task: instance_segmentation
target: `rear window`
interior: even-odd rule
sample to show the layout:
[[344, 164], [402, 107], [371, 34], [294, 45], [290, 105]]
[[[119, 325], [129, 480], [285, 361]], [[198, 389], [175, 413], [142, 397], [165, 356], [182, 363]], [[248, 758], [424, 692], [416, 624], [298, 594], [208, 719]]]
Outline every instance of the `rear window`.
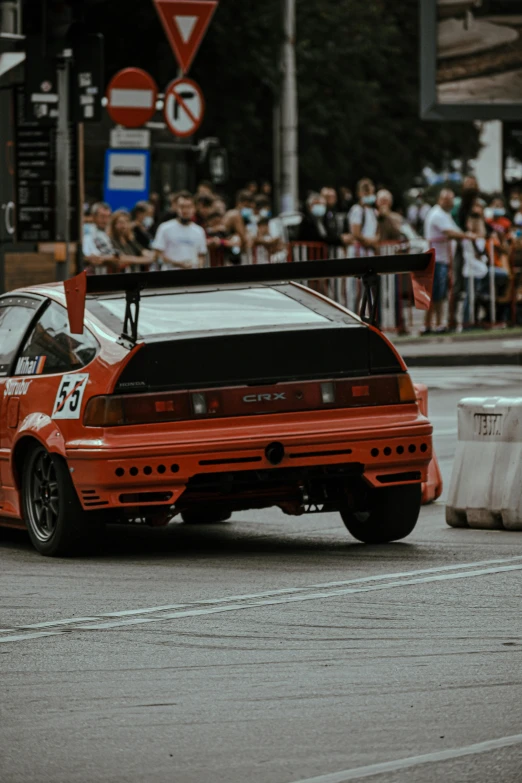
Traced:
[[[280, 326], [329, 323], [329, 318], [314, 312], [304, 305], [281, 292], [271, 288], [250, 288], [177, 294], [142, 295], [139, 316], [139, 335], [143, 337], [166, 334], [219, 329], [238, 329], [252, 327]], [[96, 305], [91, 307], [92, 311], [113, 330], [123, 324], [125, 309], [125, 298], [96, 299]]]

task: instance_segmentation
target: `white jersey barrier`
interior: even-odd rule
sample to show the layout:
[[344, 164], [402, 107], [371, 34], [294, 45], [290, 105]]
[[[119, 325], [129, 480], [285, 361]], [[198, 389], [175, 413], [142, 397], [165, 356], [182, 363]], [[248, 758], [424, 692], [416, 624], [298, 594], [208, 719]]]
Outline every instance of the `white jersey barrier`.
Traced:
[[461, 400], [458, 407], [458, 442], [446, 510], [446, 522], [453, 527], [468, 527], [482, 529], [522, 530], [522, 398], [497, 398], [469, 398]]

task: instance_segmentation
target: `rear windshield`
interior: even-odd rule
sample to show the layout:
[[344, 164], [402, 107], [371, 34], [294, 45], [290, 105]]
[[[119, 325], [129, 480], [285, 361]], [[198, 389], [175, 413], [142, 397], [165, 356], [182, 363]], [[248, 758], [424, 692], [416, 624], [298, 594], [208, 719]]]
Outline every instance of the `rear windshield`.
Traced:
[[[174, 333], [220, 329], [238, 329], [250, 327], [261, 327], [328, 323], [329, 319], [317, 313], [278, 290], [264, 288], [233, 289], [177, 294], [169, 293], [141, 296], [139, 317], [139, 336], [144, 337]], [[125, 298], [98, 299], [87, 305], [111, 330], [122, 330], [125, 310]]]

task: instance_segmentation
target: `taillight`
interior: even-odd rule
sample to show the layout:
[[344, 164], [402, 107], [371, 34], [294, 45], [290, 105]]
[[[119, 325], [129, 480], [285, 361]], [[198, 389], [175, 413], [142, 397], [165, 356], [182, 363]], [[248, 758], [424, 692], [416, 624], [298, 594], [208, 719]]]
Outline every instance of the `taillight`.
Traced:
[[233, 387], [218, 389], [125, 395], [110, 395], [91, 398], [87, 404], [84, 417], [84, 426], [103, 427], [159, 423], [204, 418], [242, 416], [328, 409], [359, 408], [416, 402], [415, 390], [408, 373], [393, 375], [367, 376], [363, 378], [339, 380], [294, 382], [260, 387]]
[[213, 416], [218, 415], [223, 412], [221, 393], [216, 391], [210, 391], [208, 392], [196, 392], [191, 394], [192, 406], [192, 410], [195, 416]]
[[376, 376], [353, 380], [337, 381], [333, 384], [335, 399], [334, 407], [359, 407], [395, 404], [408, 401], [405, 394], [404, 399], [401, 390], [402, 376], [390, 375], [386, 376]]
[[116, 396], [102, 396], [92, 398], [87, 404], [84, 416], [84, 426], [104, 427], [165, 422], [191, 418], [192, 412], [190, 406], [189, 396], [187, 392], [162, 394], [151, 394]]
[[330, 382], [326, 382], [321, 384], [321, 396], [323, 404], [335, 404], [335, 384]]
[[414, 387], [410, 377], [408, 374], [406, 374], [397, 376], [397, 378], [399, 389], [400, 403], [416, 403], [416, 395]]

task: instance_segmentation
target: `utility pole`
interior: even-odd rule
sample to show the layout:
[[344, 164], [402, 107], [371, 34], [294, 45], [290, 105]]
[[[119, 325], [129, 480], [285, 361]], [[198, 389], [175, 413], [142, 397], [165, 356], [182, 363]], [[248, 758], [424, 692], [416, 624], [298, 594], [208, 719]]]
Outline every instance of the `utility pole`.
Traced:
[[282, 60], [283, 70], [283, 87], [281, 103], [281, 146], [282, 150], [281, 183], [281, 208], [283, 212], [293, 212], [297, 210], [298, 204], [298, 116], [295, 53], [296, 22], [295, 15], [296, 0], [284, 0], [284, 39]]
[[277, 102], [274, 106], [273, 115], [273, 205], [275, 210], [278, 214], [282, 211], [281, 206], [282, 201], [281, 194], [281, 165], [282, 161], [281, 150], [281, 104], [279, 98]]
[[59, 242], [65, 243], [65, 263], [57, 263], [57, 275], [59, 280], [67, 279], [69, 268], [70, 244], [70, 144], [69, 121], [69, 72], [72, 50], [65, 49], [59, 59], [58, 64], [58, 114], [56, 140], [56, 237]]

